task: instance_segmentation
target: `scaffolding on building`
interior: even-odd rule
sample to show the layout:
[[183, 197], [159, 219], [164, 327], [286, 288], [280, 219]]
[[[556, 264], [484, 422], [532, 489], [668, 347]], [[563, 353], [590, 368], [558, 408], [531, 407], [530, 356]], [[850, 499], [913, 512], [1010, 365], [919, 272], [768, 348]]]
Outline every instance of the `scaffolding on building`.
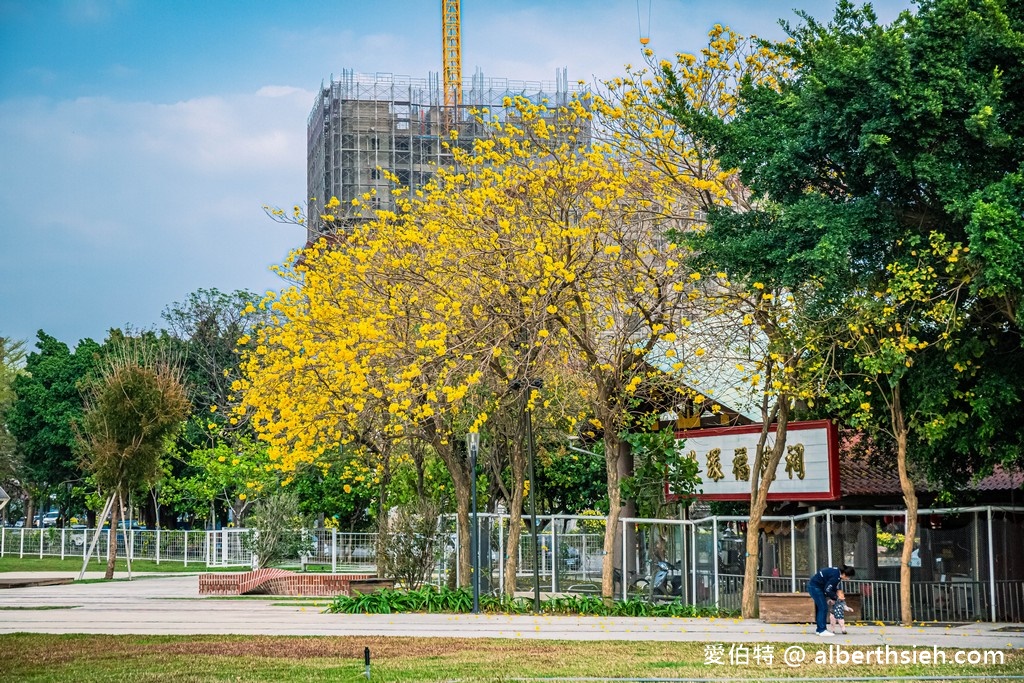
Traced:
[[335, 196], [351, 215], [352, 202], [370, 194], [369, 208], [392, 209], [394, 201], [385, 171], [395, 175], [399, 186], [415, 189], [425, 184], [437, 167], [453, 163], [451, 148], [444, 145], [456, 134], [450, 145], [471, 150], [473, 143], [489, 131], [472, 112], [485, 108], [499, 113], [506, 98], [524, 97], [536, 104], [544, 104], [553, 109], [566, 105], [577, 91], [569, 86], [566, 69], [556, 72], [556, 82], [531, 82], [485, 77], [479, 72], [464, 80], [462, 97], [454, 112], [444, 104], [443, 86], [438, 73], [422, 79], [383, 73], [364, 75], [347, 70], [321, 88], [307, 122], [307, 238], [312, 241], [324, 233], [321, 217], [325, 203]]

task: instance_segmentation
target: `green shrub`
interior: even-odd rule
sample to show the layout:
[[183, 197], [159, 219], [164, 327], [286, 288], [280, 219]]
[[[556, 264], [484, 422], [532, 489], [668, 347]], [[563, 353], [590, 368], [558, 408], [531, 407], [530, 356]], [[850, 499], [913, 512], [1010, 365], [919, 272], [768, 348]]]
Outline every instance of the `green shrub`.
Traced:
[[418, 500], [413, 503], [393, 510], [378, 522], [377, 551], [377, 569], [380, 576], [392, 578], [412, 589], [416, 589], [422, 585], [433, 567], [440, 507], [432, 501]]
[[297, 494], [292, 491], [277, 491], [258, 503], [248, 518], [250, 529], [242, 538], [243, 547], [253, 553], [260, 568], [268, 567], [274, 562], [291, 559], [310, 554], [315, 550], [314, 538], [305, 530], [309, 525], [309, 521], [300, 514]]
[[[336, 597], [325, 612], [352, 614], [358, 613], [379, 614], [424, 612], [429, 613], [468, 613], [472, 611], [472, 594], [470, 588], [450, 589], [426, 585], [414, 590], [381, 589], [371, 593]], [[608, 603], [598, 596], [560, 596], [541, 601], [541, 614], [593, 616], [707, 617], [724, 616], [731, 614], [714, 608], [689, 605], [678, 601], [655, 603], [640, 598]], [[529, 614], [533, 612], [533, 601], [529, 598], [483, 595], [480, 598], [480, 612], [502, 614]]]

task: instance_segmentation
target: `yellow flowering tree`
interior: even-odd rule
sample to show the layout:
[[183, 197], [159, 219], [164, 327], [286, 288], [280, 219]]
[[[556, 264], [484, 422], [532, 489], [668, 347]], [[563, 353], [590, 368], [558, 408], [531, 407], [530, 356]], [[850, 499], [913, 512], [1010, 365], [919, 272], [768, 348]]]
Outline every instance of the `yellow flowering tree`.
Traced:
[[[761, 470], [774, 471], [784, 451], [786, 427], [794, 399], [811, 397], [817, 364], [811, 362], [813, 343], [806, 340], [792, 289], [782, 280], [768, 280], [767, 273], [751, 267], [726, 249], [729, 243], [706, 234], [708, 216], [724, 212], [747, 213], [752, 207], [750, 194], [739, 180], [737, 169], [721, 164], [717, 139], [708, 133], [733, 119], [739, 110], [741, 84], [745, 82], [772, 89], [789, 76], [789, 61], [761, 44], [755, 36], [745, 37], [719, 24], [710, 30], [708, 44], [696, 54], [679, 53], [671, 60], [657, 60], [652, 51], [646, 49], [647, 67], [627, 70], [625, 77], [609, 81], [609, 141], [625, 154], [651, 165], [672, 184], [678, 197], [679, 225], [671, 237], [689, 257], [691, 276], [698, 284], [691, 295], [698, 310], [678, 330], [687, 358], [675, 365], [685, 386], [703, 390], [683, 392], [683, 413], [699, 413], [718, 407], [704, 405], [711, 386], [758, 406], [764, 428], [754, 457], [743, 603], [743, 616], [756, 614], [756, 578], [760, 521], [766, 508], [771, 478], [758, 477]], [[773, 423], [776, 431], [774, 447], [764, 452]], [[763, 254], [763, 248], [752, 252], [754, 259]]]
[[[895, 445], [897, 470], [906, 509], [906, 527], [902, 538], [900, 582], [901, 616], [904, 625], [913, 621], [910, 585], [911, 558], [917, 535], [918, 500], [910, 467], [909, 450], [913, 433], [924, 439], [956, 427], [957, 416], [944, 405], [937, 411], [928, 395], [942, 385], [951, 364], [954, 373], [970, 375], [973, 360], [959, 361], [954, 350], [968, 317], [957, 306], [971, 283], [972, 275], [960, 267], [960, 261], [970, 249], [958, 242], [951, 242], [942, 233], [932, 232], [926, 240], [913, 236], [908, 239], [907, 252], [888, 264], [872, 286], [843, 300], [834, 319], [841, 325], [832, 330], [831, 363], [844, 390], [832, 401], [837, 409], [850, 416], [851, 425]], [[924, 352], [938, 346], [938, 360]]]
[[[741, 612], [745, 619], [757, 616], [757, 578], [762, 520], [767, 510], [769, 491], [777, 468], [786, 450], [789, 423], [799, 406], [811, 407], [827, 393], [828, 368], [822, 354], [827, 347], [822, 341], [823, 333], [818, 321], [809, 317], [807, 309], [808, 294], [815, 290], [814, 286], [795, 287], [769, 274], [767, 282], [752, 281], [750, 271], [742, 278], [748, 283], [731, 281], [725, 272], [717, 272], [708, 280], [712, 283], [707, 291], [708, 315], [700, 327], [706, 343], [713, 344], [719, 365], [718, 382], [736, 395], [745, 396], [760, 418], [761, 431], [754, 451], [749, 477], [750, 489]], [[706, 247], [701, 260], [707, 265], [720, 265], [721, 252], [715, 242], [718, 237], [699, 233], [686, 240], [695, 248]]]
[[[658, 90], [636, 80], [645, 97], [633, 97], [633, 87], [620, 82], [611, 98], [584, 96], [562, 107], [509, 98], [500, 112], [479, 112], [491, 134], [468, 150], [456, 148], [454, 166], [438, 170], [432, 181], [411, 195], [400, 193], [395, 212], [375, 212], [357, 225], [348, 224], [280, 270], [295, 285], [263, 302], [274, 318], [247, 352], [246, 378], [237, 385], [272, 458], [283, 470], [320, 459], [337, 444], [357, 441], [368, 419], [381, 421], [373, 432], [388, 440], [421, 439], [444, 461], [452, 478], [462, 530], [468, 529], [469, 468], [459, 444], [465, 431], [487, 431], [488, 414], [503, 410], [552, 411], [570, 430], [586, 429], [603, 436], [610, 509], [605, 541], [604, 595], [611, 595], [617, 521], [624, 508], [619, 481], [631, 473], [629, 447], [621, 435], [635, 423], [637, 406], [654, 395], [671, 396], [669, 378], [648, 361], [655, 350], [675, 372], [684, 366], [685, 331], [702, 296], [700, 276], [685, 266], [690, 254], [664, 239], [669, 231], [683, 232], [700, 210], [699, 196], [723, 203], [738, 192], [730, 177], [674, 128], [656, 106]], [[713, 47], [699, 58], [680, 61], [680, 78], [702, 94], [728, 91], [737, 73], [722, 58], [740, 48], [713, 34]], [[509, 455], [512, 515], [521, 510], [525, 461], [521, 439], [510, 439]], [[543, 386], [570, 386], [586, 409], [557, 400]], [[653, 139], [662, 145], [656, 158], [642, 146]], [[459, 558], [468, 579], [468, 542]], [[572, 427], [586, 415], [591, 424]], [[340, 214], [336, 199], [327, 208]]]
[[[296, 285], [266, 300], [274, 323], [253, 340], [246, 361], [247, 377], [236, 385], [273, 460], [286, 470], [321, 458], [337, 444], [355, 441], [368, 412], [382, 419], [378, 433], [394, 439], [421, 438], [445, 462], [453, 481], [462, 529], [468, 529], [469, 466], [457, 444], [464, 432], [485, 427], [489, 409], [553, 409], [533, 380], [557, 377], [553, 369], [576, 368], [600, 383], [586, 398], [609, 447], [609, 491], [618, 515], [620, 437], [629, 401], [645, 374], [644, 355], [673, 329], [681, 309], [689, 305], [687, 284], [674, 282], [679, 257], [662, 242], [673, 201], [659, 175], [646, 167], [630, 166], [605, 145], [584, 148], [578, 141], [592, 123], [595, 106], [585, 99], [556, 110], [520, 99], [507, 101], [506, 111], [488, 121], [494, 134], [469, 151], [457, 150], [455, 167], [443, 170], [415, 196], [401, 195], [395, 213], [379, 212], [371, 219], [315, 246], [280, 272]], [[521, 441], [512, 441], [510, 510], [520, 513], [524, 462]], [[468, 569], [468, 542], [459, 560]]]
[[673, 184], [680, 200], [677, 204], [684, 228], [699, 227], [704, 224], [707, 213], [717, 207], [730, 207], [742, 211], [750, 208], [750, 194], [739, 180], [737, 170], [720, 164], [716, 143], [705, 134], [706, 119], [727, 122], [737, 114], [740, 85], [746, 78], [750, 83], [773, 87], [790, 75], [786, 58], [760, 44], [756, 36], [743, 36], [717, 23], [708, 33], [708, 43], [697, 53], [679, 52], [670, 59], [659, 59], [651, 49], [644, 49], [646, 64], [640, 67], [626, 66], [626, 75], [606, 81], [602, 110], [606, 125], [598, 129], [602, 137], [622, 154], [651, 166]]
[[[747, 194], [733, 170], [719, 165], [714, 146], [679, 120], [678, 112], [668, 105], [678, 101], [681, 108], [725, 120], [734, 115], [740, 81], [747, 76], [755, 82], [773, 82], [785, 72], [784, 63], [776, 54], [759, 48], [754, 41], [717, 24], [709, 33], [709, 43], [696, 55], [680, 53], [671, 61], [656, 62], [652, 51], [645, 51], [649, 66], [638, 69], [627, 67], [625, 76], [605, 82], [606, 96], [595, 100], [600, 122], [594, 128], [604, 147], [627, 168], [642, 169], [649, 185], [644, 197], [655, 200], [647, 205], [638, 196], [631, 199], [641, 229], [626, 238], [636, 240], [629, 245], [609, 242], [607, 248], [626, 257], [622, 262], [642, 265], [639, 270], [622, 274], [636, 296], [608, 297], [593, 303], [618, 336], [577, 320], [574, 342], [589, 364], [589, 376], [596, 393], [591, 399], [597, 424], [605, 435], [610, 512], [605, 541], [604, 594], [611, 595], [610, 566], [619, 544], [614, 538], [618, 513], [634, 514], [633, 502], [620, 499], [619, 482], [633, 470], [628, 446], [617, 437], [627, 424], [628, 407], [642, 384], [646, 396], [674, 396], [664, 407], [691, 410], [706, 397], [686, 385], [688, 368], [707, 364], [708, 339], [692, 323], [705, 319], [721, 306], [721, 289], [694, 268], [693, 251], [682, 238], [667, 243], [666, 234], [684, 235], [703, 225], [708, 212], [716, 207], [747, 207]], [[653, 356], [660, 370], [652, 370], [648, 362]], [[631, 328], [637, 318], [644, 323]]]

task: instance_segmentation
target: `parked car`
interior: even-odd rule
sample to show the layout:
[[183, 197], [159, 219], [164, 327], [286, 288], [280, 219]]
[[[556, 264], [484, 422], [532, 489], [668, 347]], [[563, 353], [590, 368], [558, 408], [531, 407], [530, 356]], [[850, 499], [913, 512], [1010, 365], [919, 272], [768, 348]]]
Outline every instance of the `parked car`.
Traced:
[[71, 538], [71, 543], [75, 546], [81, 548], [87, 542], [88, 530], [88, 526], [81, 524], [72, 524], [70, 528], [72, 529]]
[[40, 526], [45, 527], [49, 527], [56, 526], [59, 518], [59, 512], [55, 511], [51, 511], [42, 516]]
[[[359, 562], [363, 563], [376, 561], [376, 547], [365, 544], [353, 544], [349, 542], [341, 541], [337, 549], [337, 559], [341, 562]], [[316, 548], [312, 555], [320, 560], [330, 561], [334, 552], [333, 543], [329, 540], [319, 540], [316, 544]]]
[[[141, 530], [146, 530], [146, 526], [141, 524], [136, 520], [119, 520], [118, 525], [118, 529]], [[104, 528], [109, 528], [110, 524], [108, 520], [104, 524]]]

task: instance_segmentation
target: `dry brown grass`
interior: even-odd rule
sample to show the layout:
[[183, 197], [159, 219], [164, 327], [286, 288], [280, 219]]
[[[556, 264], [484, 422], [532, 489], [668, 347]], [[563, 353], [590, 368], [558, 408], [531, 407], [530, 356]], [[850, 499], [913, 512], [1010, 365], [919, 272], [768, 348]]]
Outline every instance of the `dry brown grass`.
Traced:
[[[814, 677], [889, 676], [1024, 675], [1024, 651], [1007, 651], [1003, 666], [871, 666], [807, 665], [791, 670], [778, 661], [773, 667], [710, 665], [705, 662], [705, 642], [604, 641], [590, 642], [564, 641], [383, 637], [167, 636], [57, 635], [13, 634], [0, 637], [0, 681], [136, 681], [261, 681], [354, 680], [362, 673], [364, 648], [370, 647], [374, 680], [412, 681], [441, 680], [505, 680], [513, 678], [573, 677], [614, 678], [745, 678]], [[779, 654], [787, 645], [774, 644]]]

